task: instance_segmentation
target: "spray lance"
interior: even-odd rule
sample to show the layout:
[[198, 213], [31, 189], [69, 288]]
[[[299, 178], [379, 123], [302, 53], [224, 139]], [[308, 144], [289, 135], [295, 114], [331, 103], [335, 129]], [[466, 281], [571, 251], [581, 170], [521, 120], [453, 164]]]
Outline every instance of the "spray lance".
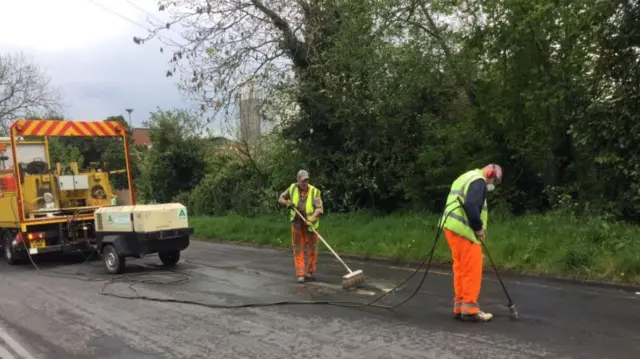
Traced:
[[[511, 319], [519, 319], [519, 314], [505, 285], [491, 257], [488, 249], [483, 239], [477, 238], [481, 244], [484, 250], [497, 277], [506, 296], [508, 300], [507, 306], [509, 310]], [[461, 199], [458, 197], [457, 199], [460, 205], [460, 208], [464, 208], [464, 205]]]

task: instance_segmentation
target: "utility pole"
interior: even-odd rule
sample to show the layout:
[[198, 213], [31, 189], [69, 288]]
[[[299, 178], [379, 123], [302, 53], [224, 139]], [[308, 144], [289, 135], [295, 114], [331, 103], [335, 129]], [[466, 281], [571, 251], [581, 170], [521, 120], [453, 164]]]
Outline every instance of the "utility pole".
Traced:
[[133, 129], [131, 119], [131, 114], [134, 110], [135, 109], [128, 108], [124, 110], [128, 112], [129, 120], [129, 126], [132, 130]]

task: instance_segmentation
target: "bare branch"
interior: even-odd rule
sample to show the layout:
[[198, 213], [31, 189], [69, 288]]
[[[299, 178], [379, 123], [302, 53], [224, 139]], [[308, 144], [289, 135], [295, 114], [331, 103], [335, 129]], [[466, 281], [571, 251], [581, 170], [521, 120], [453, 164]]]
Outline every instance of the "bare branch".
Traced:
[[265, 90], [276, 86], [293, 76], [292, 68], [304, 68], [308, 66], [309, 50], [305, 35], [305, 16], [312, 10], [307, 0], [288, 1], [284, 0], [264, 1], [256, 0], [161, 0], [159, 10], [169, 12], [171, 19], [167, 24], [157, 24], [147, 37], [133, 39], [137, 43], [142, 44], [168, 30], [180, 31], [184, 44], [163, 48], [163, 52], [172, 47], [167, 76], [173, 76], [179, 71], [181, 78], [178, 86], [187, 99], [199, 104], [203, 111], [233, 112], [235, 108], [236, 93], [249, 80]]
[[245, 138], [239, 137], [240, 146], [237, 147], [238, 151], [238, 158], [242, 161], [244, 165], [250, 166], [257, 174], [261, 178], [266, 178], [265, 173], [261, 169], [253, 155], [254, 151], [255, 144], [250, 144]]
[[58, 113], [62, 108], [62, 97], [50, 84], [50, 80], [44, 71], [35, 64], [28, 61], [23, 53], [15, 54], [0, 54], [0, 130], [6, 130], [12, 120], [22, 117], [45, 114]]
[[[309, 68], [325, 65], [327, 60], [322, 55], [334, 46], [336, 37], [352, 19], [354, 15], [360, 14], [367, 4], [362, 2], [353, 3], [330, 0], [319, 1], [297, 0], [160, 0], [160, 10], [170, 12], [171, 21], [163, 25], [157, 24], [155, 29], [147, 39], [139, 41], [141, 43], [169, 28], [180, 32], [185, 43], [172, 49], [168, 77], [180, 72], [179, 87], [187, 99], [198, 104], [203, 112], [213, 110], [218, 115], [220, 111], [228, 115], [236, 109], [236, 94], [249, 80], [266, 92], [285, 86], [290, 86], [293, 78]], [[354, 41], [400, 31], [394, 28], [416, 5], [408, 0], [385, 0], [383, 4], [371, 1], [370, 15], [374, 18], [368, 26], [363, 19], [362, 37], [354, 36]]]
[[458, 84], [465, 92], [469, 103], [472, 107], [476, 105], [476, 94], [469, 80], [460, 70], [456, 65], [454, 59], [455, 54], [453, 48], [447, 40], [445, 29], [437, 24], [428, 3], [417, 0], [413, 0], [420, 11], [420, 13], [415, 12], [413, 6], [410, 11], [410, 15], [404, 20], [410, 25], [423, 31], [427, 36], [435, 41], [444, 55], [447, 65], [450, 66]]

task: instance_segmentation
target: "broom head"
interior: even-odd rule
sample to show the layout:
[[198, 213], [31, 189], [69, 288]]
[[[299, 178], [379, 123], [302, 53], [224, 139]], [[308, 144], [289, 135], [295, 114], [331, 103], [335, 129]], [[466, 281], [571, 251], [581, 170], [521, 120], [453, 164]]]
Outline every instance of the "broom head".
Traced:
[[343, 288], [346, 289], [352, 288], [365, 283], [365, 278], [364, 274], [362, 270], [357, 270], [343, 276]]

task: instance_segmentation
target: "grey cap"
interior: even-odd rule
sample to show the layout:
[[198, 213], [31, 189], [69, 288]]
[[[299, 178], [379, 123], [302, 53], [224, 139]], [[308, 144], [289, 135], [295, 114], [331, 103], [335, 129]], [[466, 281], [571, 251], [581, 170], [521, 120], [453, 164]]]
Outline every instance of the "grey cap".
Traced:
[[305, 170], [300, 170], [297, 174], [297, 178], [298, 180], [302, 180], [309, 179], [309, 175], [307, 171]]

